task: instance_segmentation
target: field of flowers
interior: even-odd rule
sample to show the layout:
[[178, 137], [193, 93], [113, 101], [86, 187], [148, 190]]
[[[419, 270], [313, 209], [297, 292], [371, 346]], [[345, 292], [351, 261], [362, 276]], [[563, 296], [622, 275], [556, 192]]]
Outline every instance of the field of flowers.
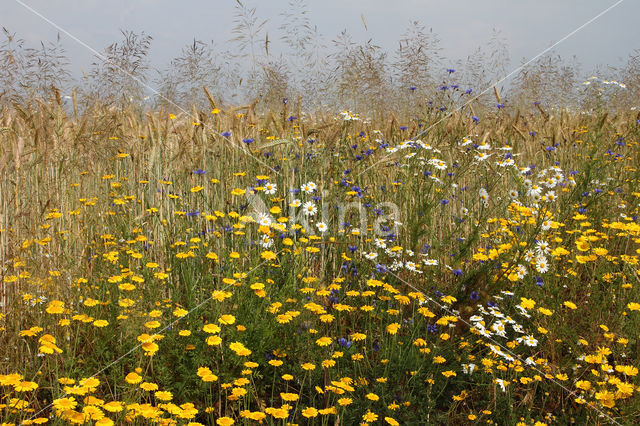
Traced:
[[639, 277], [640, 121], [637, 113], [573, 112], [534, 106], [524, 111], [501, 107], [474, 114], [427, 107], [404, 117], [392, 113], [371, 118], [354, 112], [309, 114], [284, 102], [280, 109], [258, 114], [253, 108], [225, 109], [212, 101], [210, 109], [189, 114], [178, 111], [99, 108], [80, 114], [52, 102], [3, 109], [0, 115], [0, 298], [0, 420], [7, 424], [320, 424], [632, 424], [640, 422], [640, 282]]

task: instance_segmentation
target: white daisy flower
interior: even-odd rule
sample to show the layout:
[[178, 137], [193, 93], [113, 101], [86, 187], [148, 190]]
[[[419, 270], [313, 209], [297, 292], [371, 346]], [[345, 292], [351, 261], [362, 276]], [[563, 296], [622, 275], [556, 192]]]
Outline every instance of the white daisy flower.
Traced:
[[435, 158], [431, 158], [428, 163], [436, 168], [436, 169], [441, 170], [445, 170], [447, 167], [446, 163], [443, 161]]
[[528, 272], [526, 268], [522, 265], [518, 265], [516, 269], [516, 271], [518, 279], [522, 279], [526, 276]]
[[491, 154], [484, 153], [480, 153], [476, 155], [475, 154], [474, 159], [477, 161], [483, 161], [489, 158]]
[[494, 379], [495, 383], [497, 383], [500, 387], [503, 393], [506, 392], [506, 385], [509, 385], [504, 380], [500, 379]]
[[548, 191], [545, 196], [547, 201], [549, 202], [553, 202], [557, 201], [557, 197], [554, 191]]
[[267, 226], [267, 227], [271, 225], [272, 221], [271, 217], [268, 214], [264, 213], [260, 213], [258, 223], [262, 226]]
[[317, 212], [317, 206], [311, 201], [307, 201], [303, 206], [303, 210], [305, 215], [308, 216], [314, 216]]
[[305, 193], [309, 194], [315, 191], [317, 187], [317, 185], [313, 182], [311, 181], [301, 185], [301, 190]]
[[544, 255], [545, 253], [549, 253], [552, 251], [548, 242], [544, 240], [540, 240], [536, 242], [536, 249], [540, 255]]
[[265, 191], [264, 189], [265, 194], [270, 195], [275, 194], [275, 193], [277, 189], [277, 185], [269, 182], [264, 185]]
[[260, 244], [263, 248], [268, 248], [272, 246], [273, 244], [273, 239], [267, 235], [264, 235], [261, 237]]
[[538, 273], [544, 273], [548, 271], [549, 267], [547, 260], [544, 256], [538, 256], [535, 260], [535, 267]]
[[405, 263], [405, 268], [413, 272], [423, 273], [422, 272], [417, 269], [417, 265], [413, 262], [409, 261]]
[[465, 374], [472, 375], [476, 368], [476, 365], [472, 363], [468, 364], [463, 364], [463, 373]]
[[479, 192], [479, 197], [481, 201], [486, 203], [489, 199], [489, 195], [485, 188], [481, 188]]
[[316, 226], [318, 230], [321, 234], [323, 234], [328, 231], [328, 227], [324, 222], [320, 222], [316, 224]]
[[376, 238], [375, 241], [375, 243], [376, 247], [381, 248], [386, 248], [386, 243], [384, 239], [380, 238]]

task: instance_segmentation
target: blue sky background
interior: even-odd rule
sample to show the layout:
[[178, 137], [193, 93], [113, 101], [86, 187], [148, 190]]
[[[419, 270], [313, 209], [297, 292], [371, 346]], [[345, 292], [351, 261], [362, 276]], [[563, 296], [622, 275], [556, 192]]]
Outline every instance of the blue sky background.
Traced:
[[[444, 55], [452, 60], [464, 58], [489, 39], [494, 28], [501, 31], [508, 44], [513, 69], [524, 58], [530, 58], [613, 4], [611, 0], [541, 0], [537, 1], [497, 0], [488, 2], [466, 1], [397, 0], [393, 2], [377, 0], [308, 0], [307, 5], [311, 22], [317, 26], [328, 45], [345, 28], [358, 42], [370, 39], [392, 53], [410, 20], [418, 20], [439, 35]], [[235, 0], [112, 0], [108, 1], [96, 0], [23, 0], [29, 5], [98, 51], [120, 38], [120, 29], [142, 31], [154, 37], [151, 55], [152, 65], [162, 67], [178, 54], [183, 46], [195, 38], [205, 41], [213, 40], [220, 50], [228, 49], [233, 25]], [[608, 13], [560, 45], [555, 51], [565, 57], [576, 55], [586, 73], [597, 65], [623, 65], [629, 54], [640, 47], [640, 0], [626, 0]], [[54, 40], [58, 31], [13, 0], [3, 0], [0, 25], [34, 45], [43, 40]], [[288, 8], [288, 0], [244, 0], [247, 6], [256, 7], [258, 16], [268, 20], [266, 28], [272, 41], [277, 41], [282, 20], [280, 13]], [[62, 34], [63, 43], [72, 62], [72, 72], [76, 76], [92, 62], [94, 54]], [[363, 25], [361, 14], [366, 18], [367, 30]]]

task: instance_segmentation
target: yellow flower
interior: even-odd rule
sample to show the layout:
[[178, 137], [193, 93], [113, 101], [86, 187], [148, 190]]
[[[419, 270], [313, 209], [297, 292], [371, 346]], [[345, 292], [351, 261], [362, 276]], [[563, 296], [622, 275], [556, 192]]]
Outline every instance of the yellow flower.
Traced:
[[378, 415], [370, 411], [367, 411], [362, 417], [363, 421], [368, 422], [373, 422], [377, 421], [378, 417]]
[[316, 344], [319, 346], [327, 346], [331, 344], [332, 343], [332, 339], [329, 337], [322, 337], [316, 340]]
[[615, 405], [615, 395], [607, 390], [605, 390], [601, 392], [596, 392], [595, 397], [603, 406], [609, 408], [613, 408]]
[[232, 292], [218, 290], [214, 290], [211, 295], [212, 298], [217, 301], [222, 302], [224, 299], [229, 298], [232, 296]]
[[353, 341], [361, 341], [366, 339], [366, 335], [362, 333], [352, 333], [350, 336]]
[[377, 401], [379, 400], [379, 396], [373, 393], [368, 393], [366, 396], [366, 398], [372, 401]]
[[218, 325], [211, 323], [203, 326], [203, 331], [207, 332], [205, 333], [214, 334], [218, 333], [222, 330], [221, 329]]
[[139, 385], [139, 387], [142, 389], [146, 391], [154, 391], [158, 389], [159, 387], [157, 384], [148, 382], [144, 382]]
[[157, 328], [160, 326], [160, 322], [153, 320], [155, 321], [149, 321], [144, 324], [145, 327], [151, 329]]
[[26, 392], [34, 390], [38, 388], [38, 384], [34, 382], [28, 381], [22, 381], [13, 385], [16, 392]]
[[322, 363], [321, 363], [324, 368], [330, 368], [336, 365], [336, 361], [334, 360], [323, 360]]
[[455, 297], [451, 296], [443, 296], [440, 300], [444, 303], [451, 304], [456, 302], [457, 300]]
[[234, 324], [236, 319], [235, 318], [233, 315], [225, 314], [227, 315], [222, 315], [218, 320], [218, 322], [224, 325], [229, 325]]
[[307, 371], [312, 370], [313, 370], [317, 367], [313, 364], [308, 362], [301, 365], [301, 368]]
[[640, 311], [640, 303], [632, 302], [631, 302], [627, 304], [627, 308], [631, 311]]
[[130, 384], [136, 384], [141, 382], [142, 381], [142, 377], [136, 373], [135, 372], [131, 372], [125, 377], [125, 381]]
[[565, 306], [570, 309], [574, 310], [578, 308], [577, 307], [573, 302], [569, 301], [566, 301], [562, 304]]
[[247, 356], [251, 355], [252, 351], [247, 348], [241, 343], [236, 341], [236, 342], [231, 343], [229, 346], [230, 349], [236, 353], [236, 355], [241, 356]]
[[105, 320], [97, 320], [93, 322], [93, 324], [94, 326], [100, 328], [105, 327], [110, 324], [109, 323], [109, 322]]
[[520, 306], [525, 309], [533, 309], [536, 303], [534, 300], [521, 297], [521, 302]]
[[232, 418], [228, 417], [221, 417], [216, 420], [216, 424], [220, 426], [229, 426], [234, 424], [235, 422]]
[[188, 311], [182, 308], [177, 308], [173, 311], [173, 315], [177, 317], [183, 317], [188, 314]]
[[275, 253], [271, 251], [265, 251], [261, 253], [261, 257], [264, 259], [269, 261], [270, 260], [276, 259], [276, 257], [277, 257]]
[[77, 403], [74, 397], [69, 397], [65, 398], [61, 398], [53, 400], [53, 405], [56, 409], [57, 410], [62, 411], [73, 410], [77, 405]]
[[64, 302], [55, 300], [49, 303], [47, 309], [46, 307], [46, 312], [50, 314], [60, 314], [64, 312]]
[[302, 415], [306, 418], [312, 418], [317, 416], [318, 414], [318, 410], [312, 407], [308, 407], [303, 410], [302, 411]]
[[269, 414], [275, 418], [280, 419], [286, 419], [289, 415], [289, 410], [283, 406], [284, 407], [277, 409], [272, 407], [268, 407], [265, 411], [268, 415]]
[[212, 346], [217, 346], [221, 344], [222, 343], [222, 339], [217, 335], [211, 335], [213, 336], [209, 336], [206, 340], [207, 345]]
[[158, 391], [154, 394], [156, 398], [162, 401], [170, 401], [173, 397], [172, 393], [167, 391]]
[[294, 393], [280, 393], [281, 398], [285, 401], [289, 402], [296, 401], [299, 399], [299, 395]]
[[215, 261], [218, 261], [218, 256], [217, 254], [213, 252], [210, 252], [206, 254], [206, 257]]
[[590, 247], [589, 243], [585, 240], [577, 240], [576, 243], [577, 249], [583, 252], [589, 251]]
[[399, 426], [399, 423], [394, 419], [390, 417], [385, 417], [385, 420], [389, 425], [394, 426]]
[[575, 383], [576, 387], [582, 390], [583, 390], [587, 391], [591, 389], [591, 384], [589, 381], [583, 380], [581, 380]]
[[103, 409], [110, 412], [122, 412], [124, 403], [117, 401], [112, 401], [103, 405], [102, 406]]
[[553, 313], [554, 312], [550, 310], [545, 308], [539, 307], [538, 310], [541, 314], [548, 316], [551, 316]]
[[389, 334], [395, 335], [397, 333], [401, 326], [397, 323], [394, 323], [387, 325], [386, 330]]
[[350, 405], [353, 401], [353, 399], [351, 398], [341, 398], [338, 400], [338, 404], [341, 406], [345, 406]]

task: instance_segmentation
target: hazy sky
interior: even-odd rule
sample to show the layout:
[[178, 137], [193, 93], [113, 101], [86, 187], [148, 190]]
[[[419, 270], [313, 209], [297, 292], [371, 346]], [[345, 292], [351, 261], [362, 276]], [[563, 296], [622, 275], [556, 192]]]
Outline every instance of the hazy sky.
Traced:
[[[357, 41], [371, 40], [390, 51], [394, 50], [409, 21], [418, 20], [439, 35], [445, 56], [455, 59], [464, 58], [489, 39], [494, 28], [500, 30], [508, 42], [513, 69], [524, 58], [530, 58], [618, 1], [616, 0], [541, 0], [533, 1], [511, 0], [478, 1], [386, 0], [308, 0], [309, 19], [316, 25], [328, 44], [345, 28]], [[154, 37], [151, 58], [154, 66], [161, 67], [178, 54], [182, 47], [195, 38], [205, 41], [213, 40], [220, 49], [226, 49], [233, 25], [235, 0], [81, 0], [21, 0], [67, 31], [99, 51], [120, 37], [120, 29], [142, 31]], [[624, 0], [621, 4], [558, 46], [556, 52], [567, 57], [576, 55], [586, 71], [599, 64], [621, 65], [635, 49], [640, 49], [640, 0]], [[43, 40], [54, 40], [59, 31], [14, 0], [1, 0], [0, 25], [34, 45]], [[279, 37], [278, 27], [282, 24], [281, 12], [288, 8], [289, 0], [244, 0], [245, 5], [257, 8], [257, 15], [268, 20], [266, 28], [271, 39]], [[62, 34], [63, 40], [76, 75], [93, 61], [93, 54], [84, 47]], [[366, 30], [360, 15], [366, 19]]]

